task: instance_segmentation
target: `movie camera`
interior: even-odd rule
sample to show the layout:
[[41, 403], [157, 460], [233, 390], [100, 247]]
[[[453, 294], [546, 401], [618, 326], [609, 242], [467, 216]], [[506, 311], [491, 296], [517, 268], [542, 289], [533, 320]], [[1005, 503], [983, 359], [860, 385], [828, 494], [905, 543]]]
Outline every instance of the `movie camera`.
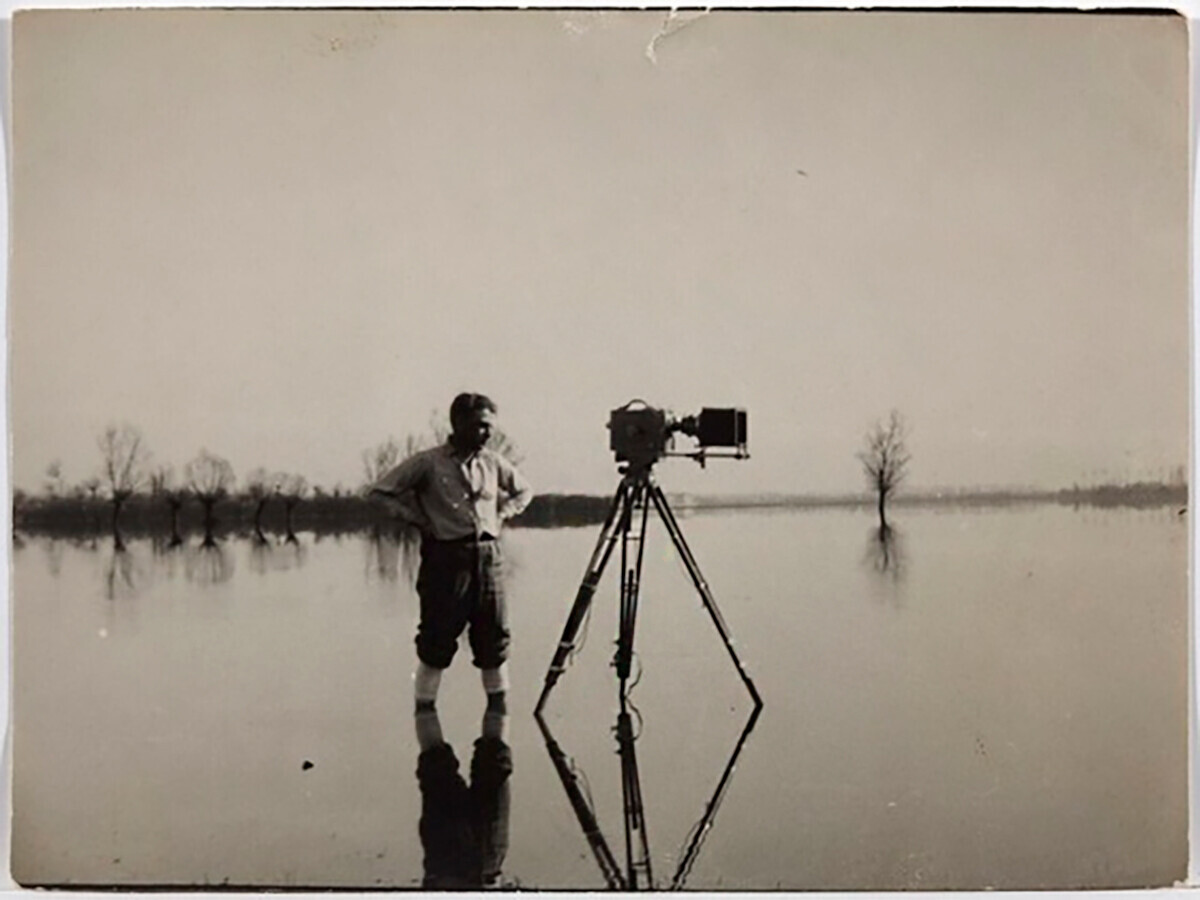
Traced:
[[[610, 447], [618, 462], [627, 462], [636, 465], [651, 465], [666, 456], [682, 456], [694, 459], [703, 466], [708, 457], [748, 458], [747, 411], [737, 408], [703, 408], [699, 414], [677, 418], [669, 411], [653, 407], [640, 400], [633, 400], [623, 406], [611, 411], [608, 427], [610, 432]], [[683, 434], [696, 440], [696, 449], [689, 452], [674, 452], [675, 434]], [[712, 448], [732, 448], [732, 452], [712, 452]]]

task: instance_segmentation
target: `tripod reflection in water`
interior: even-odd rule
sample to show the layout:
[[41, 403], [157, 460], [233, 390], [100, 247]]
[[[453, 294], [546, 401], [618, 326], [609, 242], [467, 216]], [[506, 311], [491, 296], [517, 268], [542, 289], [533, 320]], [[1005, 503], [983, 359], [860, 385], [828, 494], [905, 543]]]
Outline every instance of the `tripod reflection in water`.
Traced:
[[444, 740], [437, 711], [421, 711], [414, 716], [419, 749], [417, 776], [422, 802], [419, 830], [424, 853], [424, 889], [497, 887], [509, 843], [510, 777], [512, 770], [512, 752], [504, 739], [508, 716], [490, 711], [484, 715], [480, 736], [475, 742], [469, 772], [470, 784], [463, 777], [453, 748]]
[[654, 879], [635, 745], [641, 733], [641, 715], [623, 692], [620, 697], [620, 710], [613, 731], [617, 739], [621, 773], [625, 865], [623, 869], [611, 849], [599, 825], [585, 775], [557, 743], [541, 714], [535, 714], [551, 760], [566, 792], [569, 802], [608, 887], [615, 890], [631, 890], [682, 889], [713, 825], [716, 814], [730, 785], [737, 761], [763, 708], [756, 704], [749, 716], [700, 818], [690, 830], [680, 853], [679, 861], [669, 884], [657, 884]]

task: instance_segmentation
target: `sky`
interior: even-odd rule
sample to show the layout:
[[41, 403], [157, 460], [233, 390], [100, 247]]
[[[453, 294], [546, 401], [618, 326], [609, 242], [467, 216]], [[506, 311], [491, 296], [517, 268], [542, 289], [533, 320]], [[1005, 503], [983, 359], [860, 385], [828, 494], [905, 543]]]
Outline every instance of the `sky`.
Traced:
[[870, 425], [896, 407], [910, 423], [911, 486], [1041, 485], [1162, 477], [1188, 460], [1189, 399], [1187, 75], [1186, 21], [1181, 17], [1097, 14], [719, 12], [670, 18], [659, 12], [172, 11], [26, 12], [14, 22], [9, 355], [14, 487], [38, 490], [53, 459], [72, 483], [98, 470], [97, 434], [111, 421], [137, 424], [159, 463], [180, 468], [203, 448], [227, 457], [240, 475], [258, 466], [300, 473], [317, 485], [360, 484], [364, 448], [424, 431], [460, 389], [489, 393], [538, 490], [610, 492], [617, 477], [605, 427], [610, 410], [636, 397], [683, 415], [711, 405], [749, 410], [751, 460], [659, 464], [664, 488], [708, 493], [857, 491], [864, 482], [855, 456]]

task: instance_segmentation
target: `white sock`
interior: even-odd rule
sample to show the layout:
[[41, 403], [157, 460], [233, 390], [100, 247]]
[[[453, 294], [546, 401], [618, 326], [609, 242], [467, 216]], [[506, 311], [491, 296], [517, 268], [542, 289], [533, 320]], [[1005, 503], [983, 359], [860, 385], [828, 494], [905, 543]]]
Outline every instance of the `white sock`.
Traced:
[[485, 691], [489, 694], [506, 691], [508, 687], [508, 676], [507, 663], [502, 663], [499, 667], [495, 668], [481, 669], [482, 680]]
[[414, 678], [414, 694], [417, 701], [432, 701], [436, 700], [441, 678], [442, 670], [431, 667], [423, 662], [419, 662]]

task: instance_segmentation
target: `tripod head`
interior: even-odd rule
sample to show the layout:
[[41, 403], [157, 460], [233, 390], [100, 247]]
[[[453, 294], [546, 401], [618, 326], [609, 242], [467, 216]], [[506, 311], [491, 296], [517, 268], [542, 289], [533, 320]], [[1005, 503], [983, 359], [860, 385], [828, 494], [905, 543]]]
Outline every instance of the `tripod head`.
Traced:
[[[631, 469], [649, 468], [661, 458], [669, 456], [680, 456], [693, 459], [703, 467], [709, 457], [744, 459], [749, 457], [747, 446], [747, 412], [739, 408], [703, 408], [699, 414], [677, 418], [670, 411], [650, 406], [641, 400], [635, 399], [611, 412], [608, 427], [610, 431], [610, 447], [618, 462], [627, 462]], [[674, 451], [676, 434], [688, 435], [697, 442], [694, 450], [682, 452]], [[711, 448], [732, 448], [733, 452], [713, 452]]]

